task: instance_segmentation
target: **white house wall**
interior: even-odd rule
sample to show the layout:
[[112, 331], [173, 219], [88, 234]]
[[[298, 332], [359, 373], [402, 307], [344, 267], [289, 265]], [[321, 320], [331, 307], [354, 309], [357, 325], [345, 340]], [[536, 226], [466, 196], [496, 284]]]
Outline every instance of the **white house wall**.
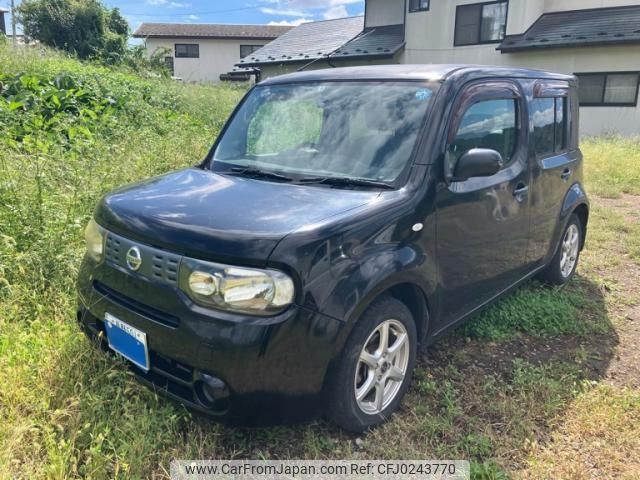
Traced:
[[[454, 42], [456, 7], [461, 5], [478, 3], [478, 0], [439, 1], [431, 0], [430, 11], [407, 13], [405, 36], [406, 44], [403, 63], [451, 63], [502, 64], [501, 54], [495, 50], [497, 44], [454, 47]], [[508, 19], [508, 34], [521, 33], [533, 23], [543, 12], [544, 0], [511, 0], [509, 4]]]
[[[477, 64], [534, 68], [569, 74], [591, 72], [640, 71], [640, 47], [636, 45], [621, 46], [550, 49], [503, 54], [496, 50], [497, 44], [454, 47], [455, 13], [457, 5], [478, 3], [478, 0], [466, 0], [444, 1], [432, 0], [430, 11], [407, 14], [406, 27], [406, 47], [400, 58], [400, 63], [434, 64], [445, 63]], [[546, 11], [564, 10], [618, 6], [637, 4], [640, 0], [575, 0], [510, 0], [509, 5], [507, 29], [509, 34], [522, 33]], [[594, 135], [611, 132], [626, 134], [640, 134], [640, 107], [581, 107], [581, 134]]]
[[[610, 71], [627, 71], [640, 69], [640, 48], [635, 45], [623, 45], [625, 46], [580, 48], [504, 54], [503, 65], [522, 66], [570, 74], [576, 73]], [[586, 135], [595, 135], [615, 132], [628, 135], [640, 133], [640, 107], [581, 107], [581, 134]]]
[[[638, 0], [544, 0], [544, 8], [546, 12], [559, 11], [580, 10], [578, 9], [600, 8], [622, 6], [631, 6], [638, 5]], [[543, 1], [541, 0], [533, 0], [536, 1]]]
[[365, 27], [372, 27], [384, 25], [393, 25], [402, 24], [404, 21], [404, 15], [403, 11], [405, 0], [367, 0], [367, 3], [365, 19]]
[[[220, 82], [220, 75], [231, 71], [240, 60], [240, 45], [265, 45], [269, 41], [261, 40], [237, 40], [221, 39], [147, 38], [146, 43], [147, 52], [151, 55], [163, 48], [167, 48], [171, 51], [166, 56], [174, 56], [174, 75], [181, 78], [186, 82], [198, 82], [215, 83]], [[175, 58], [175, 43], [182, 44], [199, 44], [199, 58]]]

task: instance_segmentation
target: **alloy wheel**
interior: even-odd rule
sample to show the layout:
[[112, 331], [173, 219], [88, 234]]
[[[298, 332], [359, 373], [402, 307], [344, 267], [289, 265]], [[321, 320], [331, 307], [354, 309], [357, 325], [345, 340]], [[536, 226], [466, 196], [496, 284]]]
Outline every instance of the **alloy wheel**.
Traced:
[[366, 341], [358, 359], [354, 383], [354, 392], [358, 406], [365, 413], [371, 415], [379, 414], [391, 404], [398, 394], [407, 373], [410, 353], [410, 343], [406, 328], [400, 321], [393, 319], [388, 319], [379, 324]]
[[572, 273], [578, 258], [580, 234], [577, 226], [573, 222], [568, 228], [563, 238], [561, 247], [560, 270], [563, 277], [568, 278]]

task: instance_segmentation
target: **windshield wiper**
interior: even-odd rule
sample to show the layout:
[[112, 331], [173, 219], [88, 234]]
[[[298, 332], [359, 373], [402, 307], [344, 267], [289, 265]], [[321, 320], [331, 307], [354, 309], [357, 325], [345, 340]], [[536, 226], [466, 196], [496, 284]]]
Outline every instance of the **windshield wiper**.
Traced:
[[309, 178], [303, 178], [297, 181], [302, 184], [325, 184], [335, 186], [352, 186], [373, 187], [387, 189], [394, 189], [395, 187], [387, 183], [379, 181], [360, 178], [348, 177], [311, 177]]
[[254, 167], [233, 167], [225, 174], [238, 175], [244, 175], [252, 177], [256, 177], [265, 178], [283, 181], [287, 181], [287, 182], [292, 180], [290, 177], [272, 172], [261, 170]]

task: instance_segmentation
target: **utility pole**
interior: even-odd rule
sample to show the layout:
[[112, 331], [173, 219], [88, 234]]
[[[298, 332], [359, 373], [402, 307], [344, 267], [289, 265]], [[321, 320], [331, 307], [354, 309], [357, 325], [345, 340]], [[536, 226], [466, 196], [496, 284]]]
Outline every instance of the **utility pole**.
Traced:
[[16, 21], [15, 4], [15, 0], [11, 0], [11, 4], [12, 24], [12, 29], [13, 47], [15, 48], [17, 44], [16, 29]]

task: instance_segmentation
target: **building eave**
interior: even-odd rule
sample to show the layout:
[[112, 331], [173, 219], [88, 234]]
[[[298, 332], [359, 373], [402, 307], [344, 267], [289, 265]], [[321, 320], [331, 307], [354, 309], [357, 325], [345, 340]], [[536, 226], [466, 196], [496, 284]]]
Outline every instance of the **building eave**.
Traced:
[[495, 49], [503, 54], [530, 51], [559, 49], [580, 48], [617, 46], [624, 45], [640, 45], [640, 41], [635, 39], [629, 40], [622, 39], [615, 41], [589, 41], [578, 43], [579, 42], [545, 45], [545, 44], [510, 47], [505, 47], [501, 45]]
[[269, 42], [274, 40], [279, 37], [257, 37], [235, 36], [188, 36], [166, 35], [141, 35], [135, 34], [131, 36], [134, 38], [149, 39], [147, 38], [162, 39], [194, 40], [204, 39], [223, 40], [247, 40], [265, 41]]

